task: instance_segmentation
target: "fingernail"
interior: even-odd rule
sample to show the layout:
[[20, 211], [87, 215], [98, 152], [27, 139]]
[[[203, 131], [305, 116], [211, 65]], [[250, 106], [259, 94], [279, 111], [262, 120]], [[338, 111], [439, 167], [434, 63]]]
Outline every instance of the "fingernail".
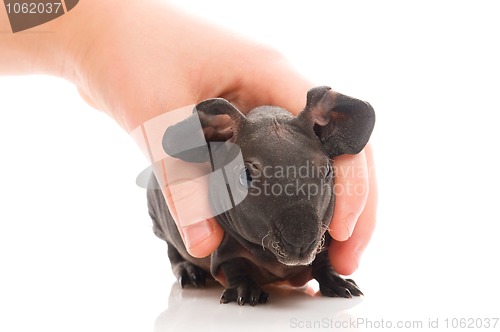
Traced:
[[361, 247], [359, 247], [355, 249], [353, 257], [354, 260], [356, 265], [355, 269], [356, 271], [359, 266], [360, 262], [363, 252], [363, 248]]
[[351, 236], [353, 232], [353, 230], [358, 218], [356, 214], [352, 213], [347, 215], [347, 216], [341, 224], [334, 226], [331, 234], [334, 239], [338, 241], [344, 241], [348, 240]]
[[197, 246], [212, 235], [214, 231], [212, 224], [207, 220], [205, 220], [185, 227], [182, 229], [184, 240], [187, 249], [193, 248]]
[[349, 239], [352, 235], [353, 231], [358, 219], [358, 215], [354, 213], [349, 213], [351, 214], [348, 214], [344, 221], [344, 224], [347, 230], [348, 237]]

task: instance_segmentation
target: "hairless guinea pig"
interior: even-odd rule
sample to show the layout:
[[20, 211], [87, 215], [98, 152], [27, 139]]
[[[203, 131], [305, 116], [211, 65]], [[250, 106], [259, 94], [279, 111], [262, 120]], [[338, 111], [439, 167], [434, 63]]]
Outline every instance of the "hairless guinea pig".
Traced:
[[[235, 301], [240, 305], [266, 303], [269, 296], [259, 286], [269, 283], [295, 279], [301, 276], [312, 276], [318, 281], [322, 295], [332, 297], [347, 297], [363, 295], [353, 280], [341, 278], [333, 269], [329, 261], [328, 249], [331, 238], [327, 231], [333, 215], [334, 201], [332, 158], [343, 154], [358, 154], [367, 144], [375, 123], [374, 109], [367, 103], [335, 92], [328, 87], [317, 87], [308, 91], [305, 109], [296, 117], [280, 107], [264, 106], [255, 108], [245, 116], [226, 100], [220, 98], [205, 100], [197, 105], [191, 117], [167, 129], [163, 142], [165, 151], [171, 156], [193, 162], [213, 161], [214, 152], [224, 156], [219, 162], [223, 166], [234, 158], [235, 153], [241, 153], [243, 164], [234, 183], [222, 183], [230, 188], [239, 187], [247, 190], [247, 196], [233, 207], [217, 215], [216, 220], [225, 232], [222, 242], [210, 256], [200, 259], [189, 256], [160, 189], [148, 189], [148, 204], [156, 235], [168, 243], [168, 253], [172, 268], [181, 285], [204, 286], [206, 277], [214, 277], [226, 286], [219, 302], [224, 303]], [[196, 150], [180, 151], [174, 147], [192, 134], [194, 117], [203, 130], [203, 135], [210, 147], [215, 142], [220, 142], [217, 148], [208, 153]], [[220, 185], [210, 182], [209, 199], [212, 209], [221, 204]], [[157, 182], [153, 175], [150, 181]]]

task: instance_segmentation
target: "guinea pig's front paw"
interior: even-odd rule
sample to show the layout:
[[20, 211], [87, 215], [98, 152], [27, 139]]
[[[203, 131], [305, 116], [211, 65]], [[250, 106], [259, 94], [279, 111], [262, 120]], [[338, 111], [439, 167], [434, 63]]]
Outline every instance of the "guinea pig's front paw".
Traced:
[[350, 298], [353, 296], [359, 296], [364, 295], [352, 279], [345, 279], [340, 276], [332, 271], [330, 271], [317, 279], [319, 283], [320, 289], [321, 294], [325, 296], [332, 297], [337, 297]]
[[268, 301], [269, 295], [265, 292], [253, 281], [246, 281], [235, 287], [225, 289], [220, 299], [220, 303], [238, 302], [239, 305], [243, 305], [248, 302], [252, 307], [259, 303], [262, 304], [266, 303]]
[[353, 296], [361, 296], [363, 294], [356, 284], [352, 279], [345, 279], [336, 273], [331, 265], [327, 251], [323, 251], [317, 255], [315, 260], [312, 265], [312, 274], [319, 284], [321, 294], [330, 297], [337, 297], [350, 298]]

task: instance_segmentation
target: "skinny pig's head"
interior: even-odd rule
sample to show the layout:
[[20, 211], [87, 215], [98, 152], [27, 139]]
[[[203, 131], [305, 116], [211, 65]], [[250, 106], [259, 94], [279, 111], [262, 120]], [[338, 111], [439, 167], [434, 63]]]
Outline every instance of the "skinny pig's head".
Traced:
[[[220, 98], [205, 100], [197, 105], [191, 117], [169, 128], [164, 135], [163, 144], [165, 150], [169, 155], [191, 162], [203, 162], [210, 161], [214, 170], [223, 169], [225, 181], [211, 181], [210, 200], [215, 211], [225, 211], [217, 219], [223, 228], [232, 235], [243, 239], [273, 253], [278, 261], [287, 265], [306, 265], [311, 263], [324, 243], [325, 233], [331, 221], [334, 207], [334, 172], [332, 158], [344, 154], [358, 154], [367, 144], [375, 123], [374, 109], [367, 103], [335, 92], [328, 87], [318, 87], [308, 91], [306, 106], [298, 116], [294, 116], [285, 109], [272, 106], [263, 106], [253, 109], [246, 116], [226, 100]], [[197, 135], [203, 135], [208, 145], [189, 149], [189, 141]], [[232, 208], [224, 209], [223, 205], [228, 191], [233, 194]], [[201, 126], [202, 132], [195, 133], [192, 129]], [[237, 199], [236, 191], [245, 199]]]

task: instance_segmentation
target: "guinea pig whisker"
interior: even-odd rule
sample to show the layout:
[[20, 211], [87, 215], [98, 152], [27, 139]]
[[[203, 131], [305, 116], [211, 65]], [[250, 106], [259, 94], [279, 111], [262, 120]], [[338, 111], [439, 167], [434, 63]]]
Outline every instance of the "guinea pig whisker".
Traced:
[[329, 225], [326, 224], [322, 224], [321, 227], [321, 232], [323, 233], [327, 233], [325, 232], [330, 231], [330, 229]]
[[271, 234], [270, 230], [262, 239], [261, 242], [263, 250], [265, 251], [265, 247], [264, 242], [265, 238], [271, 235]]
[[278, 250], [278, 255], [281, 257], [287, 257], [287, 254], [282, 252], [281, 250]]
[[270, 240], [270, 244], [271, 248], [273, 248], [276, 252], [278, 256], [283, 257], [287, 257], [288, 255], [281, 247], [278, 241]]
[[326, 239], [326, 235], [324, 233], [319, 244], [316, 250], [317, 253], [321, 252], [324, 248], [325, 243]]

